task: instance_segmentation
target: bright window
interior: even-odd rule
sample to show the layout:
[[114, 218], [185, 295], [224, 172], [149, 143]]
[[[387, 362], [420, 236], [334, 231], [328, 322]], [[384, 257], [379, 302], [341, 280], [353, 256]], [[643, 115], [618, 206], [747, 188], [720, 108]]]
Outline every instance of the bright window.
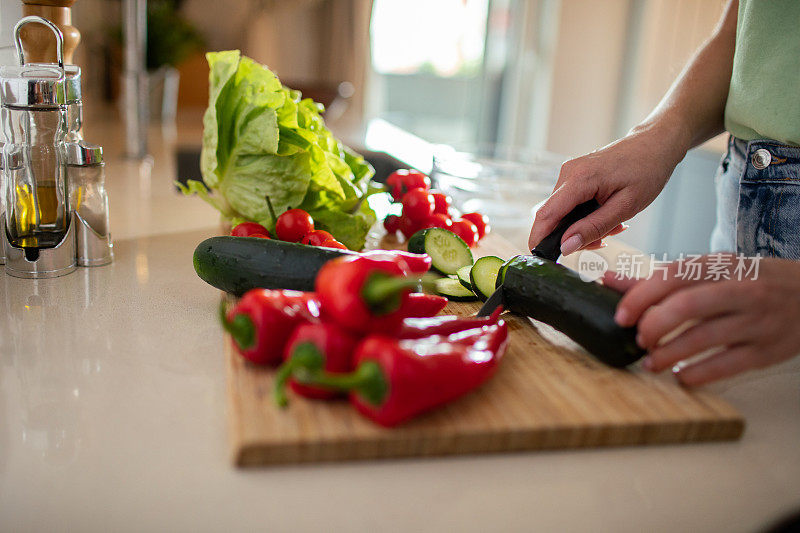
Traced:
[[483, 59], [488, 0], [374, 0], [371, 29], [372, 35], [372, 60], [375, 71], [382, 74], [407, 74], [428, 73], [443, 77], [479, 75]]

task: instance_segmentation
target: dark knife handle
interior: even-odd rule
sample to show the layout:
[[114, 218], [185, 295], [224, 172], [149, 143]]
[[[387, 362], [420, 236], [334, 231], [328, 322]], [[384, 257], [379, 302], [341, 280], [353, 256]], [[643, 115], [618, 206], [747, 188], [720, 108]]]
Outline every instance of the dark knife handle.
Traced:
[[532, 254], [555, 262], [561, 254], [560, 248], [562, 239], [565, 232], [570, 226], [579, 220], [587, 216], [598, 209], [600, 205], [595, 198], [578, 205], [566, 215], [561, 220], [552, 232], [548, 235], [532, 250]]

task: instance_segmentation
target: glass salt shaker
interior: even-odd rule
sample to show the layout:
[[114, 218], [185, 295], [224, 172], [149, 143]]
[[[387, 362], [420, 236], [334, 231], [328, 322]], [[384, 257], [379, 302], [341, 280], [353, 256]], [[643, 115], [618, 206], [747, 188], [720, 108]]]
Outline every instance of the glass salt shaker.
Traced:
[[75, 214], [77, 246], [77, 263], [82, 266], [99, 266], [111, 263], [113, 259], [113, 247], [109, 227], [108, 197], [105, 187], [105, 177], [102, 147], [82, 141], [66, 143], [68, 178], [70, 186], [70, 201]]

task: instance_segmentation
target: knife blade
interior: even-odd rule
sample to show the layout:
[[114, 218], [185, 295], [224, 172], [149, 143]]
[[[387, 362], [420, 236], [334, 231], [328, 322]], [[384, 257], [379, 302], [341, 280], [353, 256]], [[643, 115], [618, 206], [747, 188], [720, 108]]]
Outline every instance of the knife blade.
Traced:
[[[547, 260], [555, 262], [561, 254], [560, 249], [562, 238], [567, 229], [573, 224], [598, 209], [600, 205], [594, 198], [589, 201], [579, 204], [566, 215], [559, 222], [552, 232], [545, 237], [539, 244], [531, 250], [531, 254]], [[491, 315], [496, 309], [504, 303], [503, 288], [501, 283], [476, 314], [480, 317]]]
[[480, 317], [490, 316], [496, 309], [502, 305], [504, 301], [503, 294], [503, 287], [500, 285], [484, 303], [478, 311], [477, 316]]

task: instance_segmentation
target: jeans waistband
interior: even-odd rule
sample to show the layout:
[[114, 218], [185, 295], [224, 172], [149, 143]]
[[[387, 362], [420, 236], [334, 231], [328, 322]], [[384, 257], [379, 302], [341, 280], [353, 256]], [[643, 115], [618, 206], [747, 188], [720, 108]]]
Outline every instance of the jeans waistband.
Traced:
[[770, 152], [772, 159], [772, 164], [786, 164], [793, 165], [800, 164], [800, 147], [788, 145], [775, 141], [764, 139], [747, 141], [730, 135], [728, 144], [731, 156], [736, 156], [743, 159], [749, 159], [754, 153], [760, 149], [764, 149]]

